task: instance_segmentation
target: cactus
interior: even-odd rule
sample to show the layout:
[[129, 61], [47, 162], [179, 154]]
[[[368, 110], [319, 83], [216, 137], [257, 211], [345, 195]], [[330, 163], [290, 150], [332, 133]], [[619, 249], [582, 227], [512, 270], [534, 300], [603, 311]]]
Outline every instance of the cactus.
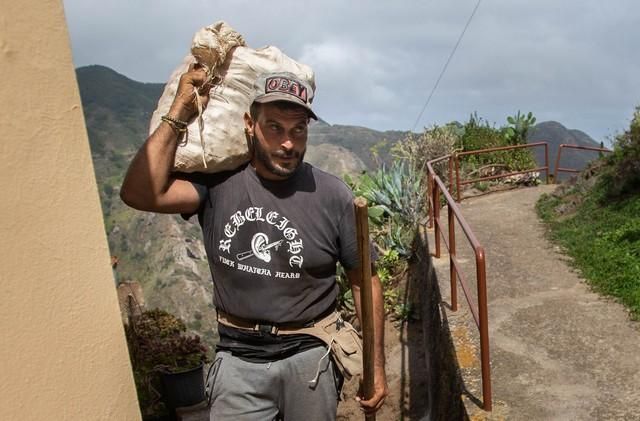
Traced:
[[516, 145], [525, 144], [528, 131], [535, 123], [536, 119], [531, 112], [525, 115], [518, 110], [516, 115], [507, 117], [507, 122], [511, 125], [504, 128], [504, 135], [508, 143], [512, 145]]

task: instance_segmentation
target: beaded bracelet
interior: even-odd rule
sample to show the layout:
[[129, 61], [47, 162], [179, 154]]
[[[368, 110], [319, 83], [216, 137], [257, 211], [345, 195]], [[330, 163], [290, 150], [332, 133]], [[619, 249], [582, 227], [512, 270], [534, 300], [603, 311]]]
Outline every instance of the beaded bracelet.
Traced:
[[161, 121], [163, 121], [170, 125], [176, 134], [179, 135], [187, 131], [187, 129], [188, 123], [175, 118], [168, 115], [164, 115], [161, 117]]

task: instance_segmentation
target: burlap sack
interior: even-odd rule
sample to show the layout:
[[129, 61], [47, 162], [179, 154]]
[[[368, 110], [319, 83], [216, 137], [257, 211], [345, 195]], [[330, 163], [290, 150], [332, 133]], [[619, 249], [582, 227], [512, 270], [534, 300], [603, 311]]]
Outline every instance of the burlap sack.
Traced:
[[190, 64], [197, 61], [209, 69], [214, 85], [210, 92], [210, 100], [202, 115], [202, 128], [197, 118], [190, 122], [187, 134], [179, 144], [175, 155], [174, 170], [182, 172], [217, 172], [236, 168], [249, 160], [248, 144], [244, 131], [243, 114], [248, 111], [253, 95], [253, 85], [259, 75], [268, 72], [288, 71], [307, 81], [315, 89], [314, 74], [310, 67], [299, 63], [288, 57], [277, 48], [270, 46], [255, 50], [245, 46], [241, 35], [234, 31], [223, 22], [219, 22], [201, 30], [194, 36], [191, 52], [172, 73], [151, 119], [149, 130], [151, 134], [161, 123], [161, 117], [167, 113], [175, 96], [180, 76], [187, 71]]

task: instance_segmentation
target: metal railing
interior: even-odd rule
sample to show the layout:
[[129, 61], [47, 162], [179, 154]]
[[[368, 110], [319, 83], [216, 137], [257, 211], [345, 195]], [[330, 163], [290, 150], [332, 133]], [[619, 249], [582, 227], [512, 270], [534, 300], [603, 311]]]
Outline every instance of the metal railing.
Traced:
[[[444, 242], [449, 254], [450, 271], [451, 311], [458, 311], [457, 287], [458, 279], [480, 335], [480, 345], [482, 380], [483, 410], [492, 411], [492, 402], [488, 321], [488, 305], [485, 252], [464, 217], [457, 203], [462, 200], [462, 186], [478, 182], [502, 178], [539, 171], [545, 171], [547, 185], [550, 179], [547, 141], [528, 144], [494, 148], [450, 154], [427, 162], [428, 180], [427, 184], [429, 213], [428, 226], [434, 229], [435, 247], [434, 258], [441, 258], [441, 243]], [[500, 151], [536, 147], [544, 147], [544, 166], [525, 170], [460, 181], [460, 157]], [[477, 307], [472, 301], [469, 288], [456, 258], [456, 247], [455, 224], [456, 219], [475, 253], [476, 261]], [[578, 169], [558, 168], [563, 147], [568, 148], [601, 152], [611, 152], [610, 149], [561, 144], [558, 151], [553, 178], [555, 182], [558, 172], [579, 172]], [[447, 169], [449, 182], [448, 188], [432, 166], [448, 159]], [[447, 208], [448, 223], [447, 228], [448, 235], [446, 239], [440, 219], [441, 197], [443, 195]], [[455, 186], [457, 201], [451, 196]]]
[[[464, 218], [458, 206], [445, 185], [433, 168], [433, 164], [449, 159], [449, 180], [452, 185], [452, 154], [427, 162], [428, 178], [428, 198], [430, 213], [430, 222], [433, 226], [435, 239], [435, 257], [439, 259], [441, 250], [441, 237], [449, 252], [451, 296], [451, 311], [457, 311], [457, 281], [459, 280], [464, 294], [480, 334], [480, 345], [482, 380], [482, 392], [483, 410], [492, 411], [492, 401], [489, 344], [485, 252]], [[476, 308], [470, 297], [469, 289], [456, 257], [455, 221], [457, 220], [475, 253], [476, 259], [476, 271], [478, 304]], [[441, 194], [447, 203], [448, 225], [448, 239], [445, 239], [440, 222], [440, 212]]]
[[[462, 191], [461, 187], [464, 185], [471, 184], [482, 181], [485, 181], [508, 177], [521, 174], [544, 171], [546, 174], [546, 182], [549, 183], [548, 142], [537, 142], [529, 144], [491, 148], [487, 149], [470, 151], [458, 153], [453, 155], [454, 159], [456, 182], [456, 193], [458, 202], [462, 201]], [[533, 148], [537, 147], [544, 147], [545, 166], [521, 171], [516, 171], [505, 174], [501, 174], [462, 181], [460, 179], [460, 157], [471, 155], [477, 155], [494, 152], [527, 148]]]
[[559, 168], [560, 158], [561, 158], [562, 150], [566, 148], [570, 149], [581, 150], [593, 151], [600, 152], [612, 152], [609, 149], [600, 147], [592, 147], [575, 145], [567, 144], [560, 144], [558, 150], [558, 152], [555, 164], [555, 167], [553, 176], [554, 182], [557, 182], [558, 172], [579, 173], [581, 170], [570, 168]]

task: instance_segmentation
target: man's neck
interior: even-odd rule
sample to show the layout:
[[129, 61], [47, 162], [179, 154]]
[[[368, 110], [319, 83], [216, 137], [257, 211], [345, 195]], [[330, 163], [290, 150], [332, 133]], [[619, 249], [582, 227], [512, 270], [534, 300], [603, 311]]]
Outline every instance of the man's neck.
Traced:
[[[299, 171], [295, 171], [291, 174], [287, 176], [280, 176], [268, 170], [264, 164], [258, 160], [254, 158], [250, 162], [251, 167], [255, 170], [256, 174], [261, 178], [271, 181], [284, 181], [292, 178]], [[301, 162], [300, 165], [304, 165]]]

